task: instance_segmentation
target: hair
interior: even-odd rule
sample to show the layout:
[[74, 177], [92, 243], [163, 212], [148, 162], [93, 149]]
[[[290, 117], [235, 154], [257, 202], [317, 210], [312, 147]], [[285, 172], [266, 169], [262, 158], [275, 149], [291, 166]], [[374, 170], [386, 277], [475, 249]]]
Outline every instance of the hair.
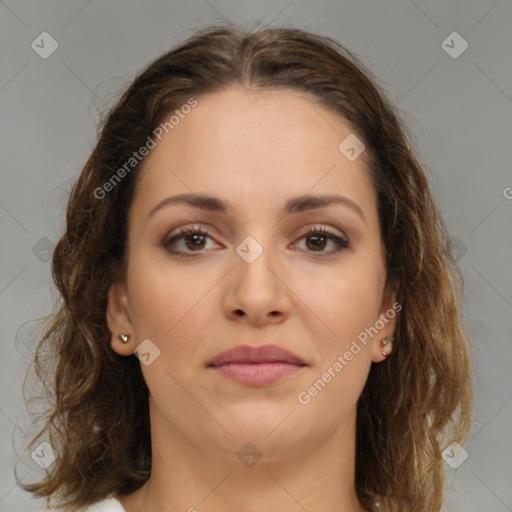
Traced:
[[31, 447], [41, 439], [47, 439], [59, 455], [40, 482], [20, 485], [26, 490], [70, 509], [89, 505], [113, 493], [126, 494], [142, 486], [151, 474], [151, 444], [149, 422], [148, 392], [137, 357], [122, 357], [113, 351], [105, 318], [109, 285], [126, 275], [127, 216], [142, 163], [138, 164], [100, 200], [97, 193], [149, 138], [165, 117], [192, 99], [233, 87], [255, 90], [283, 89], [304, 93], [344, 119], [366, 146], [367, 167], [375, 188], [388, 276], [396, 285], [398, 302], [403, 306], [397, 320], [393, 353], [383, 363], [373, 365], [358, 403], [357, 420], [355, 485], [360, 504], [368, 510], [435, 512], [441, 509], [446, 481], [442, 450], [454, 440], [462, 445], [469, 435], [473, 403], [469, 341], [461, 316], [463, 281], [450, 250], [448, 234], [422, 168], [414, 153], [399, 116], [371, 73], [356, 56], [333, 39], [292, 28], [271, 28], [249, 31], [227, 24], [206, 27], [150, 64], [134, 80], [100, 124], [97, 144], [73, 187], [67, 207], [65, 229], [54, 250], [51, 273], [61, 297], [53, 313], [49, 316], [34, 356], [35, 373], [44, 384], [44, 396], [50, 405]]

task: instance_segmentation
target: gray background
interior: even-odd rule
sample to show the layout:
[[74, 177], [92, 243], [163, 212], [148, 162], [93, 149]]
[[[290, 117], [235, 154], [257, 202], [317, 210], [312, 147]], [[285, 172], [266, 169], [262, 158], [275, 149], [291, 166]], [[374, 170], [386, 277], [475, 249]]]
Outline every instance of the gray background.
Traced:
[[[94, 145], [98, 115], [115, 92], [152, 59], [205, 24], [226, 19], [244, 24], [293, 25], [331, 36], [355, 51], [379, 78], [411, 130], [415, 145], [446, 217], [467, 282], [465, 312], [473, 342], [476, 395], [476, 408], [472, 437], [465, 447], [470, 456], [455, 472], [446, 466], [455, 490], [447, 500], [446, 511], [512, 511], [512, 362], [510, 340], [512, 311], [511, 230], [512, 207], [511, 136], [512, 91], [511, 40], [512, 3], [508, 0], [457, 1], [383, 0], [271, 0], [267, 1], [193, 0], [187, 2], [74, 0], [70, 1], [26, 1], [0, 0], [1, 73], [0, 80], [1, 136], [0, 223], [2, 250], [0, 265], [1, 362], [0, 427], [0, 511], [27, 511], [42, 508], [44, 502], [33, 499], [16, 485], [13, 472], [27, 428], [21, 390], [22, 380], [34, 346], [29, 330], [31, 320], [50, 311], [53, 289], [50, 279], [48, 258], [63, 226], [63, 209], [69, 188]], [[60, 45], [51, 56], [43, 60], [30, 45], [45, 30]], [[455, 30], [470, 46], [457, 58], [450, 57], [441, 44]], [[43, 472], [29, 457], [17, 467], [23, 482], [35, 480]], [[453, 51], [461, 50], [460, 41], [447, 39]]]

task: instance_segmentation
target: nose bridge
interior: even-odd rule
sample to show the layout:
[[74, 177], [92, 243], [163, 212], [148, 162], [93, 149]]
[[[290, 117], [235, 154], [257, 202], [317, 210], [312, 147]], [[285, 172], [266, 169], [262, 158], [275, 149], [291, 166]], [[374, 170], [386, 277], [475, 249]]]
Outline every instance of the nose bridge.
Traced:
[[247, 292], [253, 294], [258, 292], [267, 294], [271, 291], [275, 291], [275, 276], [270, 270], [273, 266], [276, 258], [273, 253], [274, 249], [271, 242], [271, 237], [260, 235], [261, 243], [252, 236], [247, 237], [236, 247], [235, 272], [235, 278], [239, 287], [245, 288]]
[[261, 243], [254, 237], [248, 236], [236, 247], [233, 272], [231, 272], [231, 278], [227, 301], [229, 313], [235, 312], [239, 315], [242, 310], [249, 318], [261, 320], [270, 315], [274, 316], [278, 313], [284, 313], [288, 311], [285, 288], [279, 277], [278, 262], [279, 258], [269, 236], [263, 234], [259, 236]]

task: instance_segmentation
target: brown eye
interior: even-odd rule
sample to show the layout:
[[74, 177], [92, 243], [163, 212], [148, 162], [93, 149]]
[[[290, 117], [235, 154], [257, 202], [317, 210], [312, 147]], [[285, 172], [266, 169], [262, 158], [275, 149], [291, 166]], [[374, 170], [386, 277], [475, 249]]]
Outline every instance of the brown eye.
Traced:
[[188, 235], [183, 237], [185, 244], [187, 248], [193, 251], [203, 249], [206, 243], [206, 236], [202, 234], [197, 233], [197, 234]]
[[328, 239], [325, 235], [318, 234], [314, 234], [312, 235], [308, 235], [306, 238], [306, 244], [310, 250], [321, 250], [325, 249]]
[[[298, 243], [305, 242], [305, 251], [317, 257], [326, 257], [334, 255], [349, 247], [348, 241], [324, 228], [316, 228], [304, 233]], [[328, 249], [329, 245], [333, 245], [335, 248]]]
[[167, 237], [162, 243], [163, 247], [170, 253], [179, 256], [196, 256], [208, 251], [210, 245], [215, 243], [207, 231], [202, 229], [193, 227], [180, 230], [176, 233]]

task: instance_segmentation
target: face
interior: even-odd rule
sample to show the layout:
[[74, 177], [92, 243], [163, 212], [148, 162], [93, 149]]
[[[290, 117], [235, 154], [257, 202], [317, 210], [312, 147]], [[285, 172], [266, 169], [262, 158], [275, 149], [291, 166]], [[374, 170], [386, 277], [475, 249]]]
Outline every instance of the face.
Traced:
[[[288, 452], [305, 449], [354, 425], [357, 402], [372, 364], [383, 360], [381, 340], [394, 332], [394, 315], [388, 314], [396, 298], [386, 286], [386, 274], [375, 193], [363, 155], [351, 162], [337, 147], [353, 131], [343, 119], [316, 103], [313, 98], [288, 90], [251, 92], [236, 88], [197, 98], [198, 103], [146, 156], [128, 216], [128, 260], [126, 281], [113, 284], [110, 290], [107, 316], [114, 351], [129, 357], [145, 339], [139, 350], [143, 374], [149, 388], [152, 429], [174, 433], [211, 452], [234, 455], [247, 442], [252, 442], [268, 457], [285, 457]], [[119, 333], [129, 333], [132, 341], [124, 345], [116, 338]], [[234, 354], [218, 355], [238, 347]]]

